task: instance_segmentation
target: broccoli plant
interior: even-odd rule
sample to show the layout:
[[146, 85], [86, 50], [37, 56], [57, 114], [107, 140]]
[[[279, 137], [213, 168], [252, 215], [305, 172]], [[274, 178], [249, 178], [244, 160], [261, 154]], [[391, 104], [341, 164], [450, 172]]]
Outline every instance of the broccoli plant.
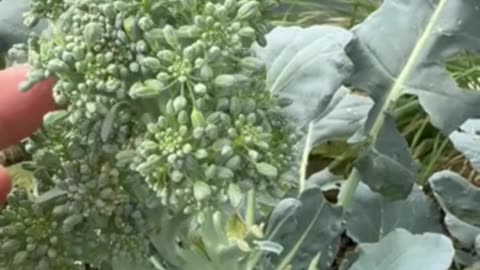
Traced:
[[[9, 53], [14, 63], [26, 55], [33, 69], [19, 90], [27, 91], [36, 83], [52, 76], [57, 80], [52, 94], [60, 110], [45, 115], [43, 127], [28, 140], [27, 147], [34, 160], [25, 165], [33, 174], [33, 188], [12, 190], [6, 207], [0, 211], [0, 269], [42, 269], [161, 270], [231, 269], [242, 270], [386, 269], [403, 270], [418, 268], [441, 270], [472, 265], [479, 257], [480, 191], [452, 171], [436, 172], [425, 187], [416, 183], [418, 167], [396, 125], [393, 112], [401, 95], [415, 96], [433, 124], [475, 163], [479, 156], [464, 145], [475, 145], [474, 134], [464, 131], [480, 114], [480, 94], [460, 88], [444, 67], [449, 58], [466, 50], [480, 51], [476, 27], [480, 25], [480, 4], [473, 0], [387, 0], [363, 22], [349, 30], [334, 26], [272, 27], [270, 20], [276, 0], [55, 0], [33, 0], [24, 22], [31, 27], [46, 21], [49, 27], [40, 34], [32, 34], [26, 45], [15, 45]], [[307, 178], [305, 169], [311, 148], [329, 142], [343, 147], [336, 163], [353, 158], [352, 168], [345, 182], [328, 168]], [[334, 192], [334, 200], [325, 194]]]
[[[2, 234], [2, 251], [6, 268], [69, 269], [78, 260], [98, 265], [121, 265], [118, 260], [129, 260], [146, 263], [153, 253], [151, 239], [161, 228], [159, 221], [180, 223], [193, 218], [201, 222], [210, 211], [237, 206], [239, 194], [251, 190], [278, 199], [294, 182], [290, 180], [297, 158], [292, 153], [297, 134], [280, 112], [278, 98], [271, 95], [265, 87], [264, 65], [249, 49], [254, 41], [264, 44], [269, 25], [265, 19], [274, 1], [229, 1], [218, 3], [199, 1], [55, 1], [33, 1], [31, 13], [26, 17], [29, 23], [48, 17], [52, 25], [43, 36], [32, 37], [29, 42], [33, 70], [22, 88], [26, 90], [37, 81], [54, 75], [58, 80], [53, 90], [55, 102], [64, 109], [46, 115], [44, 129], [33, 136], [28, 146], [35, 160], [36, 199], [30, 200], [24, 191], [13, 191], [2, 222], [13, 228], [23, 227], [28, 229]], [[162, 259], [180, 267], [179, 260], [175, 254]], [[176, 249], [160, 241], [161, 249]], [[78, 243], [88, 241], [88, 247]]]

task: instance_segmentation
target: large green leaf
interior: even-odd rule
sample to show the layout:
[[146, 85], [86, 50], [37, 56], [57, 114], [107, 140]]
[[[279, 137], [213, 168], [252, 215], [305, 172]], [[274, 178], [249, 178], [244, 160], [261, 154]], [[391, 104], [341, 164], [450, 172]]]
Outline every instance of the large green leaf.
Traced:
[[[26, 42], [29, 35], [32, 30], [23, 24], [23, 13], [28, 11], [31, 0], [2, 0], [0, 3], [0, 53], [4, 53], [10, 49], [13, 44]], [[42, 22], [36, 26], [32, 31], [39, 32], [45, 28], [45, 24], [46, 23]]]
[[361, 180], [369, 186], [373, 191], [378, 192], [392, 199], [404, 199], [410, 194], [415, 182], [415, 178], [418, 167], [412, 158], [406, 141], [395, 127], [394, 119], [389, 115], [387, 115], [382, 126], [379, 131], [376, 138], [372, 140], [372, 145], [361, 152], [355, 164]]
[[480, 189], [470, 183], [459, 174], [449, 171], [443, 171], [433, 174], [429, 180], [431, 186], [435, 197], [444, 210], [454, 215], [461, 220], [475, 226], [480, 226]]
[[417, 235], [412, 234], [403, 229], [397, 229], [389, 234], [379, 242], [372, 244], [359, 244], [360, 254], [358, 259], [349, 270], [410, 270], [414, 269], [431, 270], [448, 270], [451, 264], [454, 256], [454, 249], [451, 240], [445, 236], [440, 234], [428, 233]]
[[340, 181], [344, 180], [343, 177], [334, 174], [327, 168], [317, 172], [310, 175], [306, 181], [305, 185], [307, 188], [310, 187], [319, 187], [324, 191], [325, 191], [338, 188], [337, 185], [340, 186], [341, 182]]
[[293, 269], [307, 269], [311, 261], [320, 253], [320, 257], [317, 267], [320, 269], [325, 269], [331, 264], [335, 257], [339, 246], [340, 236], [343, 230], [342, 221], [343, 210], [340, 207], [334, 206], [327, 202], [322, 193], [320, 187], [311, 187], [304, 190], [298, 199], [289, 198], [282, 201], [277, 208], [273, 211], [268, 224], [267, 237], [273, 241], [282, 245], [284, 249], [282, 253], [277, 256], [272, 254], [270, 257], [278, 268], [276, 269], [283, 269], [289, 264], [293, 265]]
[[480, 227], [474, 226], [462, 221], [450, 213], [446, 213], [444, 220], [445, 225], [452, 236], [460, 243], [463, 248], [470, 249], [474, 248], [475, 244], [475, 238], [480, 235]]
[[314, 120], [312, 135], [312, 146], [316, 146], [331, 140], [342, 140], [347, 141], [362, 128], [365, 122], [367, 115], [373, 104], [372, 100], [368, 97], [352, 93], [348, 88], [342, 87], [335, 94], [325, 111]]
[[328, 26], [313, 26], [308, 28], [292, 27], [278, 27], [268, 34], [266, 47], [254, 46], [253, 48], [258, 56], [266, 63], [267, 73], [267, 87], [274, 95], [278, 95], [284, 100], [288, 101], [289, 105], [284, 108], [287, 114], [299, 127], [303, 127], [323, 112], [330, 102], [335, 92], [339, 89], [343, 82], [351, 73], [352, 65], [344, 50], [346, 46], [352, 39], [353, 35], [348, 31], [338, 27]]
[[480, 3], [475, 0], [437, 0], [433, 1], [415, 0], [386, 0], [382, 6], [363, 23], [353, 29], [357, 37], [349, 49], [349, 53], [355, 65], [355, 72], [351, 80], [354, 85], [368, 91], [379, 104], [375, 107], [382, 107], [390, 104], [384, 104], [380, 101], [395, 101], [401, 94], [413, 94], [419, 97], [421, 104], [430, 116], [433, 124], [448, 135], [468, 119], [480, 115], [478, 108], [480, 101], [480, 94], [472, 91], [463, 91], [444, 67], [446, 61], [465, 50], [480, 51], [480, 33], [477, 29], [480, 25]]
[[347, 232], [349, 236], [358, 243], [368, 243], [380, 241], [386, 235], [398, 228], [403, 228], [414, 234], [428, 232], [443, 233], [443, 228], [441, 222], [441, 213], [433, 203], [422, 191], [419, 187], [415, 186], [406, 200], [401, 200], [393, 201], [388, 199], [380, 194], [371, 191], [367, 185], [361, 183], [357, 189], [351, 206], [346, 213]]
[[465, 157], [469, 159], [470, 163], [475, 170], [480, 171], [480, 119], [468, 119], [460, 128], [460, 129], [452, 133], [449, 137], [453, 144], [456, 149], [462, 153]]
[[479, 270], [478, 266], [480, 266], [480, 256], [477, 256], [474, 252], [470, 251], [466, 251], [462, 249], [457, 248], [454, 260], [456, 265], [460, 267], [462, 266], [466, 268], [459, 268], [459, 269], [470, 270]]
[[347, 46], [347, 53], [354, 63], [355, 71], [349, 81], [351, 86], [367, 91], [375, 102], [367, 120], [365, 128], [371, 146], [366, 149], [356, 165], [361, 179], [374, 190], [395, 199], [402, 199], [407, 197], [414, 183], [417, 170], [407, 150], [405, 141], [400, 136], [391, 118], [395, 103], [403, 94], [417, 95], [421, 105], [429, 115], [432, 123], [444, 133], [449, 134], [469, 118], [480, 116], [480, 94], [473, 91], [462, 91], [444, 67], [446, 61], [465, 50], [472, 50], [476, 51], [480, 49], [480, 9], [478, 0], [438, 0], [433, 1], [417, 0], [386, 0], [377, 11], [372, 14], [362, 23], [353, 29], [356, 39]]

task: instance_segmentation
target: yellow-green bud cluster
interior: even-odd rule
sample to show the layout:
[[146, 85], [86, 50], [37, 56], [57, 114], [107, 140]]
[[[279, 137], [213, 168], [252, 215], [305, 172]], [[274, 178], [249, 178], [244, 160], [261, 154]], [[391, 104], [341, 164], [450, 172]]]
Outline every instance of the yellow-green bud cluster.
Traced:
[[9, 206], [1, 211], [0, 220], [0, 269], [33, 269], [37, 270], [60, 269], [68, 269], [67, 267], [73, 265], [74, 261], [67, 247], [71, 239], [60, 232], [64, 231], [68, 231], [83, 220], [81, 216], [70, 215], [60, 222], [51, 216], [51, 213], [41, 205], [33, 203], [28, 197], [26, 192], [17, 190], [9, 196]]

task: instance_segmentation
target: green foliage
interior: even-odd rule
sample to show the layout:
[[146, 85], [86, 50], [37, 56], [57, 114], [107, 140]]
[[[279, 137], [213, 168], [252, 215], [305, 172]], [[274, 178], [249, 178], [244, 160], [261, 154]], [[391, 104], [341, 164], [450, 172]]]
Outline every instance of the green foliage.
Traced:
[[476, 227], [461, 220], [452, 214], [448, 213], [445, 216], [445, 225], [447, 226], [448, 230], [456, 240], [460, 242], [460, 243], [463, 248], [470, 249], [475, 248], [475, 241], [477, 236], [480, 235], [480, 227]]
[[358, 259], [349, 270], [372, 269], [381, 269], [404, 270], [411, 269], [420, 266], [425, 269], [431, 270], [446, 269], [450, 265], [454, 255], [454, 251], [452, 243], [447, 237], [429, 233], [417, 235], [413, 235], [403, 229], [398, 229], [393, 232], [382, 239], [379, 243], [369, 244], [364, 244], [360, 245], [360, 254]]
[[441, 218], [440, 212], [431, 199], [424, 194], [418, 186], [415, 186], [407, 199], [403, 200], [392, 201], [385, 197], [373, 192], [364, 184], [361, 182], [354, 196], [351, 206], [347, 211], [345, 218], [347, 225], [346, 229], [349, 236], [358, 243], [373, 243], [379, 241], [391, 232], [399, 228], [402, 228], [412, 233], [419, 234], [427, 232], [439, 233], [443, 233], [443, 228], [439, 222]]
[[[326, 143], [333, 144], [332, 142], [346, 141], [360, 131], [366, 120], [368, 111], [370, 110], [373, 104], [372, 100], [369, 97], [351, 92], [347, 87], [342, 87], [337, 90], [324, 112], [314, 120], [312, 145], [317, 147], [317, 151], [321, 151], [322, 148]], [[344, 151], [339, 150], [337, 155], [345, 154]], [[322, 152], [322, 154], [327, 154], [327, 152]]]
[[468, 119], [459, 129], [452, 133], [449, 137], [453, 144], [455, 148], [463, 154], [467, 158], [474, 169], [478, 171], [480, 170], [480, 145], [478, 144], [479, 130], [479, 125], [480, 123], [478, 119]]
[[[34, 69], [20, 90], [27, 91], [36, 82], [52, 75], [58, 79], [52, 93], [61, 110], [45, 115], [44, 127], [30, 138], [27, 148], [33, 155], [33, 184], [11, 192], [8, 205], [0, 214], [0, 269], [74, 269], [79, 261], [102, 270], [160, 270], [228, 269], [237, 270], [412, 269], [420, 267], [435, 270], [469, 266], [479, 259], [479, 189], [451, 171], [436, 172], [424, 187], [419, 185], [419, 171], [430, 173], [434, 167], [421, 168], [410, 148], [419, 138], [410, 143], [398, 128], [411, 114], [423, 109], [433, 125], [470, 159], [476, 170], [477, 152], [476, 129], [469, 125], [479, 117], [480, 93], [468, 91], [469, 83], [457, 83], [447, 70], [451, 58], [465, 51], [480, 51], [478, 32], [480, 9], [476, 0], [386, 0], [373, 14], [350, 30], [335, 26], [318, 25], [307, 27], [289, 26], [271, 27], [275, 0], [157, 0], [71, 0], [59, 1], [33, 0], [25, 22], [30, 25], [46, 19], [51, 26], [39, 36], [33, 34], [26, 45], [15, 45], [9, 53], [14, 62], [27, 58]], [[306, 179], [307, 156], [314, 147], [316, 152], [333, 159], [332, 165]], [[345, 162], [351, 171], [346, 182], [333, 170]]]
[[463, 221], [469, 224], [480, 227], [480, 210], [478, 207], [478, 203], [480, 200], [480, 188], [474, 186], [466, 181], [462, 177], [455, 173], [447, 171], [434, 174], [430, 179], [431, 186], [434, 194], [443, 208]]
[[[433, 124], [446, 134], [450, 133], [470, 117], [474, 117], [478, 114], [477, 105], [480, 100], [480, 96], [469, 92], [464, 92], [456, 86], [455, 82], [446, 71], [438, 68], [447, 57], [460, 51], [476, 47], [470, 40], [478, 34], [467, 26], [474, 24], [478, 14], [470, 2], [456, 8], [450, 1], [442, 1], [435, 7], [426, 2], [418, 2], [398, 5], [387, 2], [367, 21], [353, 29], [359, 39], [352, 43], [348, 53], [358, 68], [349, 81], [356, 87], [367, 90], [376, 103], [366, 124], [366, 131], [371, 138], [373, 147], [360, 159], [358, 169], [360, 176], [375, 190], [396, 198], [406, 198], [413, 184], [416, 171], [402, 138], [392, 123], [391, 108], [401, 95], [409, 94], [418, 96], [421, 105], [429, 115]], [[392, 35], [399, 31], [403, 33], [401, 46], [392, 53], [391, 48], [398, 45], [398, 40], [386, 39], [382, 42], [374, 42], [382, 35]], [[383, 18], [391, 18], [392, 14], [405, 14], [395, 22], [385, 24]], [[389, 174], [387, 185], [384, 177], [378, 177], [379, 170], [385, 170], [382, 174]], [[425, 30], [419, 33], [408, 30], [412, 25]], [[414, 11], [423, 14], [419, 18], [417, 14], [407, 21], [405, 18]], [[458, 38], [445, 40], [445, 31]], [[449, 13], [449, 16], [442, 16], [446, 10], [450, 9], [460, 13]], [[427, 64], [430, 59], [436, 59], [436, 64]], [[438, 88], [433, 81], [445, 86], [445, 88]], [[395, 192], [389, 189], [394, 186], [398, 187]], [[381, 27], [383, 31], [374, 31]], [[385, 141], [388, 135], [390, 142]], [[452, 100], [451, 95], [457, 97]], [[392, 153], [389, 149], [394, 149]]]
[[323, 196], [320, 188], [314, 186], [303, 191], [300, 195], [298, 199], [288, 198], [281, 201], [272, 212], [267, 230], [267, 238], [282, 245], [283, 249], [283, 253], [279, 256], [272, 255], [270, 259], [277, 265], [279, 265], [277, 269], [283, 269], [291, 264], [300, 269], [307, 269], [312, 260], [317, 256], [319, 257], [314, 269], [326, 269], [333, 261], [338, 250], [340, 242], [340, 235], [344, 229], [341, 220], [343, 213], [341, 208], [330, 205]]
[[[345, 52], [346, 45], [352, 41], [353, 35], [348, 31], [338, 27], [322, 26], [313, 26], [308, 28], [292, 27], [277, 27], [267, 35], [267, 46], [254, 48], [258, 57], [265, 61], [267, 72], [267, 87], [273, 94], [278, 95], [287, 103], [284, 109], [289, 117], [293, 121], [300, 127], [304, 127], [315, 118], [323, 113], [333, 95], [346, 79], [353, 69], [352, 64]], [[318, 74], [331, 74], [331, 76], [318, 76]]]

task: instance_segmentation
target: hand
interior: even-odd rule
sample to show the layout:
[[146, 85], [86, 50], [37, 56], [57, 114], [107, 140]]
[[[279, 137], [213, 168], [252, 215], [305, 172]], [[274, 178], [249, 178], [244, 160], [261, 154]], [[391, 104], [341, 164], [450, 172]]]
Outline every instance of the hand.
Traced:
[[[25, 80], [30, 69], [30, 66], [16, 66], [0, 71], [0, 150], [20, 142], [35, 132], [42, 125], [43, 117], [46, 113], [55, 109], [55, 105], [52, 96], [52, 89], [55, 83], [55, 79], [51, 78], [38, 83], [27, 92], [23, 93], [18, 90], [19, 84]], [[6, 202], [6, 198], [11, 188], [11, 180], [7, 170], [0, 166], [0, 207]]]

